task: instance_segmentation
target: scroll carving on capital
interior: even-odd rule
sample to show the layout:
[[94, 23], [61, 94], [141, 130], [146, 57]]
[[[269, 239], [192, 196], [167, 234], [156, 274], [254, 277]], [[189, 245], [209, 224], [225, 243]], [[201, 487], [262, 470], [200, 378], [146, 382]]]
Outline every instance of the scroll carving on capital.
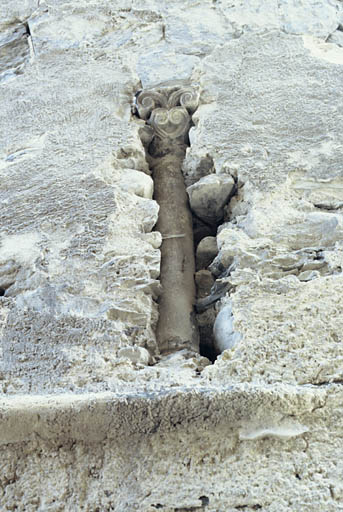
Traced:
[[197, 86], [191, 85], [165, 85], [161, 84], [153, 88], [140, 91], [136, 94], [134, 107], [135, 113], [151, 127], [153, 134], [157, 136], [161, 139], [177, 139], [184, 136], [189, 132], [191, 117], [198, 106], [199, 100], [199, 90]]

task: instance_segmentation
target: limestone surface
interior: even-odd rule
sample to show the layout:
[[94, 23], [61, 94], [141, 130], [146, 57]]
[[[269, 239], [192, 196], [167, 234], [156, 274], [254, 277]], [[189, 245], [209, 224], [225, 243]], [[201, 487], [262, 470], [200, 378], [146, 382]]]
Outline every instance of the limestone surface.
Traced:
[[[335, 512], [343, 509], [342, 463], [343, 259], [343, 41], [343, 3], [339, 0], [205, 0], [201, 2], [146, 0], [93, 1], [57, 0], [2, 0], [0, 14], [0, 207], [0, 510], [34, 511], [204, 512]], [[184, 349], [162, 358], [155, 337], [158, 314], [162, 234], [154, 230], [160, 209], [154, 198], [153, 182], [141, 136], [145, 122], [132, 115], [135, 93], [156, 83], [179, 80], [194, 84], [200, 93], [200, 106], [192, 116], [188, 147], [182, 168], [187, 188], [192, 192], [216, 182], [215, 192], [197, 207], [190, 193], [191, 206], [202, 219], [193, 230], [197, 238], [216, 237], [217, 253], [207, 270], [196, 275], [200, 300], [207, 304], [198, 316], [203, 350], [216, 338], [225, 342], [213, 364], [203, 355]]]

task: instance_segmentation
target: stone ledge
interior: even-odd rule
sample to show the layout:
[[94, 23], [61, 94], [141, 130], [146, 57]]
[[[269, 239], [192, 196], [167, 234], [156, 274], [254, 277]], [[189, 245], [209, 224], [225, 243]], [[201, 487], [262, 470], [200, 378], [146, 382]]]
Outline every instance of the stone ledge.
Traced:
[[164, 433], [174, 431], [179, 428], [210, 428], [224, 424], [230, 428], [239, 428], [248, 425], [274, 425], [286, 418], [307, 414], [325, 405], [328, 390], [324, 388], [278, 385], [260, 387], [248, 384], [222, 388], [215, 387], [180, 388], [159, 392], [152, 392], [121, 395], [110, 392], [98, 393], [54, 395], [23, 395], [0, 399], [0, 444], [21, 442], [37, 438], [45, 440], [64, 439], [72, 439], [77, 441], [96, 442], [139, 434]]

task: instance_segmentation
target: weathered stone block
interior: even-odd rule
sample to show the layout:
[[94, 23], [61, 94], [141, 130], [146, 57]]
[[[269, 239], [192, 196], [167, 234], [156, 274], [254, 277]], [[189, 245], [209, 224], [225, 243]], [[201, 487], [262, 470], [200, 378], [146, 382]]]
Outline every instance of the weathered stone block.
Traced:
[[234, 181], [232, 177], [228, 176], [212, 174], [202, 178], [197, 182], [187, 188], [191, 209], [199, 218], [209, 223], [218, 223], [223, 217], [223, 208], [228, 202], [231, 194], [234, 188]]

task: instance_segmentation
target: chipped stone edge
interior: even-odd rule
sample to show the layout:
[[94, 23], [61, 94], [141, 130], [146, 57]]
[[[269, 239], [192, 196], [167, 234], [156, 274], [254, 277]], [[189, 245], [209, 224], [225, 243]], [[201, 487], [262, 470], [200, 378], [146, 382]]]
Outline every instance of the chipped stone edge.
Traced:
[[175, 388], [170, 390], [120, 395], [112, 392], [77, 394], [43, 395], [20, 395], [0, 399], [0, 445], [39, 439], [44, 440], [71, 439], [76, 441], [97, 442], [107, 440], [123, 439], [136, 434], [150, 434], [172, 432], [179, 428], [198, 428], [207, 429], [223, 425], [230, 428], [238, 428], [243, 424], [263, 415], [269, 417], [283, 415], [298, 415], [309, 413], [317, 407], [322, 407], [326, 400], [327, 390], [318, 388], [286, 385], [260, 386], [248, 384], [226, 387]]

